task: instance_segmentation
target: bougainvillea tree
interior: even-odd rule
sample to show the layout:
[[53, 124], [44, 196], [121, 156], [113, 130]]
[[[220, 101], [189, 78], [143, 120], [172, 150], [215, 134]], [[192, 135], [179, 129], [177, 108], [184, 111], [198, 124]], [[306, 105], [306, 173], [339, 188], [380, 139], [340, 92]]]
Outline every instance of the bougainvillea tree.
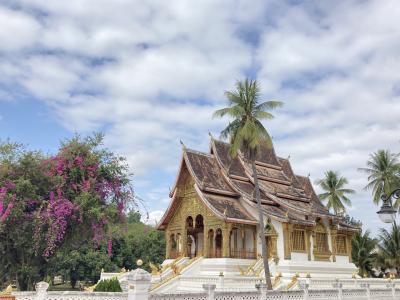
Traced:
[[[76, 249], [89, 243], [95, 248], [108, 241], [107, 231], [110, 226], [121, 221], [124, 209], [128, 206], [134, 205], [134, 199], [129, 177], [128, 167], [124, 159], [101, 147], [102, 135], [85, 138], [76, 137], [62, 144], [57, 154], [46, 157], [40, 153], [24, 150], [20, 145], [8, 143], [0, 143], [0, 273], [4, 278], [0, 278], [0, 282], [16, 279], [22, 289], [30, 289], [37, 279], [46, 275], [46, 263], [50, 261], [57, 251], [66, 247]], [[107, 252], [111, 253], [111, 243], [109, 243]]]

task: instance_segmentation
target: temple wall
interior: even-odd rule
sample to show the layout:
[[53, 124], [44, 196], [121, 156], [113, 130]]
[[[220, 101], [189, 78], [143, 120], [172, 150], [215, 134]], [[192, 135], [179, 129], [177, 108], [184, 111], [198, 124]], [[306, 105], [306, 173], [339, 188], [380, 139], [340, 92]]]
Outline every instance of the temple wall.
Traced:
[[336, 262], [341, 263], [349, 263], [349, 257], [347, 256], [336, 255]]
[[278, 236], [277, 237], [277, 256], [281, 259], [283, 259], [284, 255], [284, 245], [283, 230], [282, 223], [279, 222], [274, 220], [271, 220], [271, 222], [277, 232]]

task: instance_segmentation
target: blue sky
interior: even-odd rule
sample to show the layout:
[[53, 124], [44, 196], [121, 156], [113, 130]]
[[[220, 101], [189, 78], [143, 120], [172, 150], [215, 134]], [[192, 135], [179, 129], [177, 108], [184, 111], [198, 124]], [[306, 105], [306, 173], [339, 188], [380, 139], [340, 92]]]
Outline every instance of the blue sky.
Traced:
[[349, 212], [375, 233], [381, 224], [375, 213], [378, 208], [372, 204], [370, 193], [362, 190], [367, 178], [356, 169], [363, 166], [370, 153], [380, 148], [387, 148], [399, 152], [400, 80], [400, 32], [398, 25], [400, 6], [396, 1], [251, 1], [238, 0], [234, 1], [117, 1], [95, 0], [77, 1], [4, 0], [0, 4], [0, 137], [22, 142], [32, 148], [54, 153], [60, 140], [70, 137], [75, 133], [88, 134], [94, 131], [103, 131], [106, 135], [105, 144], [112, 150], [126, 156], [135, 175], [133, 181], [137, 194], [146, 201], [152, 220], [159, 219], [168, 202], [168, 192], [175, 179], [181, 151], [179, 140], [183, 140], [188, 147], [208, 151], [209, 130], [217, 137], [227, 120], [211, 120], [212, 111], [227, 104], [222, 92], [233, 87], [235, 81], [250, 75], [261, 82], [265, 99], [278, 99], [285, 102], [284, 108], [276, 111], [274, 120], [265, 124], [273, 136], [277, 153], [284, 157], [290, 156], [295, 172], [317, 179], [328, 169], [338, 170], [349, 179], [351, 188], [357, 191]]

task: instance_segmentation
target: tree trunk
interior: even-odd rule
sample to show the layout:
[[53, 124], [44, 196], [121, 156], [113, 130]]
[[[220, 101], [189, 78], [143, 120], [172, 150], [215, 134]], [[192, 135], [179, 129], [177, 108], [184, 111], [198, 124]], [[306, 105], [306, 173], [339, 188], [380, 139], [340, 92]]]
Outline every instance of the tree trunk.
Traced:
[[262, 248], [262, 254], [264, 269], [265, 277], [267, 288], [268, 290], [272, 290], [272, 286], [271, 282], [269, 266], [268, 261], [268, 254], [267, 245], [264, 232], [265, 228], [261, 203], [261, 200], [259, 187], [257, 175], [254, 155], [252, 155], [251, 158], [252, 169], [253, 173], [253, 177], [255, 188], [257, 204], [259, 215], [259, 230]]

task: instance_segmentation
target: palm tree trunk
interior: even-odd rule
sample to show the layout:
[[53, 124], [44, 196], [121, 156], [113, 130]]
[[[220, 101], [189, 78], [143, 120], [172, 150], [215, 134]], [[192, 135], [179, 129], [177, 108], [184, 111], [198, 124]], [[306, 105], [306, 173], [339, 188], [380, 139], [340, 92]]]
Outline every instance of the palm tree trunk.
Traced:
[[272, 290], [272, 286], [271, 282], [269, 266], [268, 262], [267, 247], [264, 231], [265, 225], [264, 227], [264, 222], [261, 204], [260, 192], [259, 187], [257, 175], [254, 155], [251, 155], [251, 160], [253, 175], [253, 177], [255, 188], [257, 204], [259, 215], [259, 230], [262, 248], [262, 254], [264, 269], [265, 277], [267, 288], [268, 290]]

